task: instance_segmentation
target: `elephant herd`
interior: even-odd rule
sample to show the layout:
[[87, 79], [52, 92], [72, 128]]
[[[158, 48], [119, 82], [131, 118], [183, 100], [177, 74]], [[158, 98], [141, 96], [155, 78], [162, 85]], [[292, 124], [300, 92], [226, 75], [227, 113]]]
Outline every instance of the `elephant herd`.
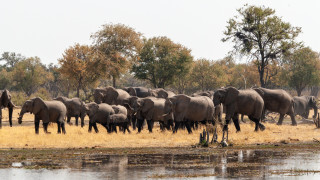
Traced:
[[[255, 123], [255, 131], [264, 130], [265, 126], [261, 122], [266, 111], [272, 112], [276, 112], [280, 114], [278, 125], [282, 124], [285, 115], [289, 115], [291, 118], [292, 125], [297, 125], [294, 115], [299, 115], [304, 118], [308, 118], [310, 109], [314, 109], [314, 119], [317, 114], [317, 99], [313, 96], [309, 96], [293, 97], [284, 90], [280, 89], [252, 88], [254, 89], [239, 90], [233, 87], [221, 88], [214, 91], [210, 91], [195, 93], [190, 96], [182, 94], [177, 95], [170, 91], [167, 91], [161, 88], [155, 89], [150, 89], [143, 87], [133, 87], [118, 89], [108, 86], [109, 87], [93, 89], [94, 102], [84, 103], [78, 98], [57, 97], [51, 101], [45, 101], [38, 97], [26, 101], [23, 105], [19, 114], [18, 121], [21, 125], [23, 116], [27, 112], [34, 114], [35, 132], [39, 134], [39, 126], [40, 120], [42, 120], [44, 132], [48, 134], [47, 128], [50, 121], [58, 124], [58, 133], [66, 133], [65, 124], [65, 117], [69, 124], [71, 117], [75, 117], [77, 126], [79, 117], [81, 121], [81, 127], [85, 126], [84, 121], [85, 116], [89, 115], [89, 126], [88, 131], [91, 132], [93, 127], [95, 132], [99, 132], [97, 127], [97, 123], [101, 124], [109, 132], [117, 131], [116, 125], [125, 133], [125, 131], [130, 132], [129, 125], [140, 132], [146, 121], [149, 132], [152, 132], [154, 122], [158, 122], [162, 130], [167, 129], [171, 129], [176, 133], [180, 127], [184, 127], [191, 133], [192, 126], [201, 123], [223, 124], [223, 140], [225, 132], [228, 132], [228, 124], [232, 120], [237, 131], [240, 131], [239, 114], [249, 116], [247, 117]], [[1, 108], [6, 107], [9, 109], [9, 118], [10, 126], [12, 126], [12, 113], [14, 106], [11, 100], [11, 93], [7, 90], [2, 90], [0, 96]], [[225, 122], [222, 122], [222, 113], [225, 113]], [[0, 127], [2, 115], [0, 110]]]

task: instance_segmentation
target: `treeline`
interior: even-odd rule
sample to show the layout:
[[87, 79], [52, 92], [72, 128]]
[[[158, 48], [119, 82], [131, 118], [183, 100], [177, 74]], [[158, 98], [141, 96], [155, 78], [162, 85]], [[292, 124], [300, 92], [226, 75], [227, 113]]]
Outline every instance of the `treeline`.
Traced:
[[[222, 41], [231, 41], [235, 44], [229, 56], [219, 60], [201, 59], [194, 59], [190, 49], [165, 37], [157, 37], [147, 38], [132, 28], [122, 24], [107, 24], [91, 36], [92, 45], [84, 45], [76, 44], [66, 49], [56, 64], [44, 65], [38, 57], [26, 57], [14, 52], [5, 52], [0, 56], [1, 64], [0, 89], [8, 89], [13, 92], [13, 99], [16, 104], [20, 104], [27, 98], [34, 96], [39, 96], [46, 100], [59, 95], [70, 97], [76, 96], [86, 100], [91, 98], [92, 89], [101, 86], [111, 85], [118, 88], [129, 86], [143, 86], [153, 88], [165, 88], [175, 92], [188, 94], [198, 91], [212, 90], [224, 86], [232, 86], [243, 89], [258, 86], [273, 88], [295, 89], [298, 95], [307, 88], [312, 88], [316, 94], [319, 90], [320, 76], [319, 54], [308, 47], [304, 47], [302, 42], [297, 42], [296, 39], [302, 28], [293, 27], [275, 15], [275, 11], [269, 8], [252, 6], [245, 6], [237, 10], [240, 15], [228, 21]], [[245, 57], [246, 63], [235, 63], [239, 56]]]

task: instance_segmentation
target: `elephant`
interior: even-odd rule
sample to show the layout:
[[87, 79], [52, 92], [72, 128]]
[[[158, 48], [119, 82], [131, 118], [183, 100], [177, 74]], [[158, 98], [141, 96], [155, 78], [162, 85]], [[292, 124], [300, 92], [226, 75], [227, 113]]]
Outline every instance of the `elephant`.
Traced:
[[155, 89], [151, 89], [149, 90], [151, 94], [151, 96], [159, 98], [166, 98], [175, 96], [175, 94], [171, 91], [167, 91], [162, 88], [159, 88]]
[[9, 111], [9, 122], [11, 128], [12, 126], [12, 117], [13, 109], [15, 106], [11, 100], [11, 96], [10, 92], [6, 89], [4, 90], [0, 90], [0, 129], [2, 126], [2, 109], [3, 107], [7, 107]]
[[130, 94], [127, 92], [121, 89], [116, 89], [110, 86], [107, 87], [94, 89], [94, 101], [98, 104], [102, 103], [106, 103], [110, 105], [121, 105], [125, 103], [128, 98], [130, 98]]
[[173, 125], [173, 119], [172, 115], [165, 115], [164, 117], [164, 113], [165, 99], [161, 98], [149, 97], [145, 97], [147, 98], [140, 98], [136, 100], [133, 106], [134, 109], [137, 114], [138, 124], [138, 132], [141, 132], [144, 120], [148, 121], [147, 122], [149, 132], [152, 132], [153, 124], [154, 122], [158, 122], [163, 126], [161, 127], [166, 127], [168, 130], [170, 127], [170, 125]]
[[[214, 106], [215, 108], [214, 115], [215, 119], [219, 121], [220, 125], [222, 123], [222, 119], [223, 109], [224, 111], [223, 105], [219, 105], [221, 104]], [[214, 99], [213, 98], [214, 91], [203, 91], [205, 92], [200, 92], [194, 93], [190, 96], [193, 97], [206, 96], [210, 98], [210, 99]]]
[[[281, 125], [283, 121], [285, 114], [287, 114], [291, 117], [292, 125], [296, 126], [297, 124], [294, 113], [294, 101], [291, 95], [284, 90], [280, 89], [269, 89], [263, 88], [259, 87], [261, 88], [254, 88], [255, 91], [259, 93], [259, 95], [263, 98], [264, 102], [264, 111], [267, 110], [271, 112], [276, 112], [280, 113], [279, 121], [278, 121], [277, 125]], [[264, 112], [263, 114], [263, 119], [264, 117]]]
[[261, 116], [263, 111], [264, 102], [261, 96], [255, 91], [251, 89], [243, 90], [238, 90], [232, 86], [227, 88], [222, 88], [215, 91], [213, 99], [214, 105], [216, 106], [222, 103], [226, 108], [225, 124], [223, 128], [223, 136], [222, 141], [224, 141], [225, 130], [228, 134], [228, 125], [231, 119], [233, 120], [236, 130], [240, 131], [239, 119], [238, 114], [243, 114], [248, 116], [251, 121], [255, 122], [255, 131], [261, 130], [265, 130], [265, 126], [260, 123]]
[[23, 115], [28, 112], [32, 113], [34, 114], [35, 132], [37, 134], [39, 134], [39, 126], [40, 120], [42, 120], [45, 134], [46, 133], [51, 133], [46, 130], [47, 129], [49, 122], [56, 122], [58, 126], [58, 133], [61, 133], [61, 129], [64, 134], [66, 133], [64, 120], [66, 116], [67, 110], [66, 106], [61, 102], [59, 101], [45, 101], [38, 97], [26, 101], [23, 105], [18, 118], [18, 123], [21, 124], [22, 122]]
[[85, 104], [86, 111], [89, 117], [89, 127], [88, 132], [90, 132], [92, 131], [92, 127], [94, 127], [95, 132], [98, 133], [99, 131], [97, 127], [96, 123], [98, 123], [105, 127], [109, 133], [111, 131], [108, 126], [108, 124], [110, 121], [110, 115], [115, 114], [114, 110], [113, 110], [112, 106], [105, 103], [98, 104], [94, 102], [92, 102], [90, 103]]
[[175, 125], [173, 131], [174, 133], [177, 132], [179, 125], [184, 122], [188, 131], [188, 133], [192, 133], [192, 131], [190, 127], [190, 122], [211, 122], [215, 125], [214, 112], [214, 105], [212, 101], [209, 97], [203, 96], [196, 97], [192, 97], [182, 94], [180, 94], [166, 99], [165, 104], [165, 115], [172, 114], [174, 119]]
[[115, 126], [118, 126], [123, 128], [123, 133], [125, 133], [127, 129], [128, 133], [131, 133], [128, 126], [129, 126], [130, 121], [128, 119], [126, 115], [120, 113], [118, 114], [114, 114], [110, 115], [110, 119], [108, 123], [109, 123], [109, 127], [113, 127], [117, 133]]
[[84, 125], [84, 119], [86, 115], [86, 110], [84, 106], [85, 105], [79, 98], [75, 98], [69, 99], [70, 98], [60, 96], [54, 99], [55, 100], [62, 101], [60, 102], [64, 103], [67, 108], [67, 123], [71, 124], [70, 123], [70, 121], [71, 117], [75, 117], [76, 122], [76, 126], [78, 126], [78, 119], [80, 116], [81, 122], [81, 127], [85, 126]]
[[314, 109], [314, 114], [313, 118], [315, 119], [316, 118], [318, 113], [317, 100], [314, 96], [303, 96], [297, 97], [299, 96], [295, 96], [293, 97], [294, 101], [294, 111], [295, 115], [299, 115], [306, 119], [308, 119], [310, 109]]
[[129, 95], [134, 96], [140, 97], [141, 98], [151, 96], [151, 93], [148, 88], [142, 87], [126, 87], [122, 89], [129, 93]]
[[202, 92], [193, 93], [191, 96], [191, 97], [204, 96], [206, 96], [210, 98], [210, 99], [214, 99], [213, 98], [214, 91], [204, 91]]

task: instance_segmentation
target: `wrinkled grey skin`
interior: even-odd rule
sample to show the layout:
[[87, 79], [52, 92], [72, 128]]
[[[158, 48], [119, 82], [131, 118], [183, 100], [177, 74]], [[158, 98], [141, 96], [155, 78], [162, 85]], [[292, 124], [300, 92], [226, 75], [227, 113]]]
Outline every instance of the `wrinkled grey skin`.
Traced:
[[50, 133], [46, 130], [50, 121], [51, 122], [57, 123], [58, 127], [58, 133], [61, 133], [61, 129], [64, 134], [66, 133], [65, 129], [65, 125], [64, 121], [66, 116], [67, 110], [66, 106], [61, 102], [59, 101], [44, 101], [40, 98], [38, 97], [26, 101], [23, 105], [21, 110], [19, 114], [18, 123], [21, 124], [22, 122], [23, 115], [28, 112], [34, 114], [35, 132], [37, 135], [39, 132], [39, 126], [40, 120], [42, 120], [45, 134], [46, 133]]
[[178, 126], [179, 128], [180, 123], [185, 123], [188, 133], [192, 133], [192, 131], [190, 127], [190, 122], [213, 122], [213, 124], [215, 124], [214, 113], [214, 105], [212, 101], [209, 97], [203, 96], [195, 97], [191, 97], [186, 95], [180, 94], [166, 99], [165, 106], [165, 114], [173, 114], [175, 124], [174, 131], [172, 132], [177, 132]]
[[129, 93], [121, 89], [116, 89], [110, 86], [107, 87], [94, 89], [94, 99], [97, 104], [104, 103], [106, 103], [112, 105], [121, 105], [127, 102], [130, 97]]
[[[222, 132], [228, 131], [228, 125], [231, 119], [232, 118], [237, 131], [240, 131], [239, 119], [238, 115], [241, 114], [247, 115], [256, 125], [255, 127], [255, 131], [258, 131], [258, 129], [264, 130], [266, 128], [260, 123], [260, 119], [263, 111], [264, 102], [260, 95], [255, 91], [251, 89], [243, 90], [238, 90], [233, 87], [218, 89], [214, 94], [213, 101], [215, 105], [221, 104], [225, 105], [226, 117], [225, 116], [226, 121]], [[224, 141], [224, 136], [223, 139]]]
[[292, 125], [297, 125], [297, 123], [295, 119], [294, 110], [294, 101], [291, 95], [284, 90], [280, 89], [274, 89], [258, 88], [253, 89], [260, 94], [259, 95], [263, 98], [265, 107], [263, 108], [271, 112], [278, 112], [280, 115], [279, 120], [277, 124], [280, 125], [282, 124], [285, 114], [287, 114], [291, 117]]
[[9, 122], [11, 128], [12, 126], [12, 117], [13, 109], [15, 106], [11, 100], [11, 95], [9, 91], [5, 89], [6, 90], [0, 90], [0, 129], [2, 126], [2, 108], [8, 108], [9, 112]]
[[197, 92], [192, 94], [191, 97], [206, 96], [210, 98], [210, 99], [214, 99], [213, 98], [214, 91], [205, 91], [201, 92]]
[[92, 127], [94, 127], [95, 132], [97, 133], [99, 132], [97, 127], [96, 123], [98, 123], [105, 127], [109, 133], [110, 132], [111, 132], [108, 126], [109, 121], [110, 119], [110, 115], [115, 114], [114, 110], [113, 110], [112, 106], [109, 105], [105, 103], [98, 104], [94, 102], [93, 102], [85, 104], [85, 106], [86, 110], [89, 117], [89, 127], [88, 132], [90, 132], [92, 131]]
[[64, 103], [67, 108], [67, 123], [71, 123], [70, 122], [71, 117], [75, 117], [76, 122], [76, 126], [78, 126], [78, 119], [80, 116], [81, 122], [81, 127], [85, 126], [84, 125], [84, 119], [86, 115], [86, 112], [85, 105], [79, 98], [75, 98], [69, 99], [70, 98], [60, 96], [54, 99], [55, 100], [62, 101], [60, 102]]
[[119, 114], [114, 114], [110, 115], [110, 118], [109, 127], [114, 129], [115, 131], [116, 132], [117, 132], [116, 127], [117, 126], [122, 127], [123, 131], [124, 134], [127, 129], [128, 133], [130, 133], [129, 126], [130, 121], [128, 120], [127, 116], [121, 113], [117, 113]]
[[170, 97], [168, 98], [175, 96], [175, 95], [176, 94], [171, 91], [167, 91], [162, 88], [158, 88], [156, 89], [151, 89], [148, 91], [152, 94], [150, 95], [157, 98], [166, 98]]
[[144, 120], [148, 121], [147, 122], [149, 132], [152, 132], [153, 124], [155, 122], [159, 122], [162, 126], [167, 128], [168, 130], [170, 127], [170, 123], [172, 126], [173, 118], [171, 114], [165, 115], [164, 114], [165, 99], [161, 98], [149, 97], [145, 97], [147, 98], [138, 98], [135, 102], [133, 106], [134, 109], [137, 114], [138, 124], [138, 132], [141, 132]]
[[299, 96], [295, 96], [293, 97], [294, 101], [294, 111], [295, 115], [299, 115], [306, 119], [308, 119], [310, 109], [314, 109], [314, 114], [313, 118], [316, 118], [317, 116], [318, 110], [317, 103], [317, 99], [313, 96], [303, 96], [297, 97]]
[[122, 89], [124, 90], [130, 94], [132, 96], [136, 96], [141, 98], [151, 96], [151, 93], [148, 88], [142, 87], [126, 87]]
[[[222, 105], [219, 105], [215, 106], [215, 111], [214, 116], [216, 120], [218, 120], [219, 123], [222, 124], [222, 117], [223, 111], [223, 107]], [[213, 98], [214, 91], [203, 91], [205, 92], [200, 92], [194, 93], [190, 96], [193, 97], [206, 96], [210, 98], [210, 99], [214, 99]]]

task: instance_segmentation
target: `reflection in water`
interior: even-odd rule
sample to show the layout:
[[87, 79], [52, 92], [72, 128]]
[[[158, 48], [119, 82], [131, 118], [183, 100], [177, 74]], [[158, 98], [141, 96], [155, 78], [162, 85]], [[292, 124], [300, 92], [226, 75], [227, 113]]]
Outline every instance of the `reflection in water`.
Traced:
[[[310, 152], [304, 153], [298, 152], [290, 154], [282, 151], [262, 150], [240, 150], [227, 153], [206, 155], [196, 154], [140, 154], [118, 155], [108, 155], [104, 154], [88, 155], [81, 157], [72, 158], [64, 162], [52, 165], [55, 167], [63, 167], [63, 169], [31, 169], [19, 168], [26, 166], [44, 165], [44, 163], [40, 164], [27, 161], [23, 162], [16, 162], [11, 165], [15, 168], [5, 169], [0, 169], [0, 179], [27, 179], [107, 179], [141, 179], [151, 177], [165, 177], [169, 178], [188, 177], [203, 179], [206, 176], [214, 176], [217, 178], [230, 178], [234, 177], [243, 178], [263, 178], [267, 177], [276, 179], [285, 175], [280, 173], [272, 173], [276, 170], [299, 170], [300, 174], [292, 174], [300, 176], [298, 178], [316, 178], [320, 177], [318, 173], [300, 173], [304, 170], [320, 170], [320, 154]], [[293, 176], [286, 176], [286, 178], [296, 178]], [[50, 167], [50, 163], [45, 166]]]

